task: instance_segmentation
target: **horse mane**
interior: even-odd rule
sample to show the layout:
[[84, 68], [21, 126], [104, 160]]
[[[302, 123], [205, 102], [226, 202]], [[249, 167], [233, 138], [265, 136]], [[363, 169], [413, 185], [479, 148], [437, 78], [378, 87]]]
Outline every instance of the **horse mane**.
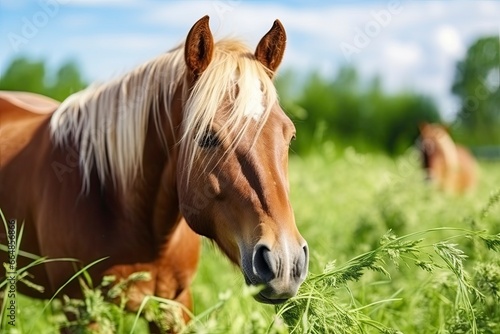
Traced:
[[[249, 127], [257, 123], [260, 131], [277, 99], [276, 91], [268, 72], [243, 43], [235, 40], [223, 40], [216, 43], [211, 63], [198, 79], [190, 92], [186, 90], [186, 68], [184, 60], [184, 49], [182, 45], [146, 63], [120, 78], [105, 84], [91, 86], [67, 98], [53, 114], [50, 123], [51, 135], [56, 145], [64, 146], [72, 142], [79, 150], [79, 162], [83, 180], [82, 192], [89, 189], [91, 171], [95, 168], [102, 185], [109, 176], [115, 186], [125, 190], [142, 171], [142, 159], [149, 120], [152, 115], [156, 130], [165, 139], [159, 122], [161, 109], [165, 110], [172, 131], [174, 131], [171, 119], [171, 102], [179, 85], [183, 85], [184, 105], [183, 134], [176, 144], [186, 145], [186, 168], [190, 171], [200, 151], [197, 143], [213, 125], [217, 112], [224, 103], [230, 102], [231, 107], [227, 119], [218, 132], [221, 136], [220, 141], [227, 142], [226, 153], [235, 147]], [[255, 114], [255, 108], [262, 104], [262, 114]]]
[[[430, 125], [426, 125], [430, 128], [430, 133], [426, 135], [424, 139], [432, 141], [434, 146], [434, 151], [438, 151], [442, 154], [445, 164], [450, 168], [457, 168], [458, 164], [458, 156], [455, 144], [448, 133], [443, 127], [439, 125], [432, 124]], [[425, 152], [428, 161], [432, 152]]]

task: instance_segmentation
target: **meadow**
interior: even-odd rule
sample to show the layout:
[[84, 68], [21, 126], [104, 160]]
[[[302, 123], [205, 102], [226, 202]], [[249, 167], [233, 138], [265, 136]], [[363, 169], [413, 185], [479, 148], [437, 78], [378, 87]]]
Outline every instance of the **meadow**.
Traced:
[[[412, 149], [395, 159], [379, 154], [361, 154], [350, 148], [340, 150], [327, 143], [316, 153], [303, 156], [291, 155], [290, 162], [291, 197], [298, 227], [308, 242], [311, 252], [309, 276], [296, 297], [283, 305], [273, 306], [258, 304], [251, 296], [255, 291], [245, 287], [242, 276], [209, 241], [204, 240], [202, 258], [192, 289], [195, 303], [194, 319], [186, 328], [179, 324], [178, 330], [185, 333], [500, 333], [500, 185], [500, 163], [482, 161], [480, 182], [475, 192], [462, 197], [444, 194], [425, 182], [417, 152]], [[120, 306], [112, 306], [104, 301], [98, 282], [88, 282], [82, 273], [82, 281], [95, 287], [87, 290], [85, 301], [54, 300], [43, 310], [46, 303], [19, 296], [16, 327], [8, 326], [4, 317], [2, 333], [56, 333], [64, 318], [60, 310], [72, 311], [77, 316], [75, 331], [81, 333], [91, 332], [90, 322], [99, 323], [100, 333], [147, 333], [145, 320], [136, 321], [135, 314], [123, 315]], [[145, 308], [146, 317], [154, 319], [161, 308], [175, 308], [175, 305], [151, 301]]]

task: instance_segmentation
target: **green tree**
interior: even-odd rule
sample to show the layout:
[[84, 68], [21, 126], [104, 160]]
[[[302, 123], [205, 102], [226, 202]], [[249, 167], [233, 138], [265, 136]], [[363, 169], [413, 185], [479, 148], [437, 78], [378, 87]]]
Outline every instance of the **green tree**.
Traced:
[[[277, 79], [277, 88], [280, 92], [281, 104], [294, 121], [297, 131], [297, 141], [293, 143], [292, 149], [299, 153], [306, 153], [320, 147], [326, 142], [332, 142], [337, 147], [353, 146], [359, 151], [381, 151], [394, 155], [402, 153], [413, 144], [418, 134], [418, 123], [423, 122], [438, 122], [440, 118], [437, 108], [432, 100], [427, 97], [410, 92], [404, 92], [396, 94], [388, 94], [383, 91], [380, 78], [376, 77], [367, 82], [361, 80], [355, 68], [347, 67], [340, 69], [337, 75], [333, 78], [325, 78], [317, 73], [313, 73], [307, 77], [302, 85], [297, 82], [290, 84], [294, 76], [285, 71], [285, 76]], [[291, 86], [302, 88], [291, 94]]]
[[466, 54], [465, 59], [457, 63], [454, 81], [452, 87], [452, 92], [460, 98], [461, 106], [457, 119], [462, 131], [468, 138], [469, 144], [481, 145], [492, 144], [500, 144], [500, 133], [498, 129], [500, 125], [500, 47], [499, 36], [481, 38], [471, 45]]
[[42, 94], [46, 93], [46, 82], [45, 84], [46, 70], [45, 65], [43, 61], [32, 61], [25, 57], [18, 57], [20, 58], [13, 59], [5, 71], [0, 77], [0, 89], [7, 90], [14, 90], [34, 92]]
[[0, 77], [0, 90], [9, 90], [24, 91], [36, 93], [51, 97], [57, 100], [61, 101], [71, 94], [85, 88], [86, 83], [82, 78], [79, 68], [75, 62], [69, 61], [63, 64], [55, 73], [48, 72], [44, 61], [38, 60], [31, 60], [26, 57], [20, 57], [12, 60]]
[[73, 93], [81, 90], [86, 87], [86, 83], [82, 79], [79, 69], [76, 63], [71, 61], [62, 65], [57, 72], [56, 76], [53, 81], [53, 84], [49, 88], [48, 95], [55, 99], [62, 101], [68, 96]]

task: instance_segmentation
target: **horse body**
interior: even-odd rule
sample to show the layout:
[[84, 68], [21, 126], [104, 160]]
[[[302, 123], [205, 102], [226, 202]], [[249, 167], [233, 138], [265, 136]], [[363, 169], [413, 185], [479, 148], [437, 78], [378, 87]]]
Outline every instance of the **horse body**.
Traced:
[[[265, 286], [256, 300], [269, 303], [282, 302], [295, 294], [307, 271], [308, 254], [307, 245], [297, 230], [288, 197], [287, 159], [289, 142], [295, 132], [293, 125], [277, 103], [271, 79], [284, 54], [285, 31], [278, 20], [263, 38], [253, 54], [238, 41], [221, 41], [214, 45], [207, 16], [193, 25], [183, 48], [177, 48], [144, 65], [117, 81], [76, 93], [61, 104], [45, 105], [35, 113], [32, 107], [0, 100], [0, 206], [6, 217], [26, 222], [21, 250], [51, 258], [75, 258], [85, 265], [100, 258], [108, 257], [88, 270], [95, 283], [104, 275], [114, 275], [119, 279], [138, 271], [150, 271], [152, 280], [134, 283], [128, 290], [128, 309], [136, 310], [146, 294], [177, 300], [191, 308], [189, 287], [199, 259], [200, 234], [212, 239], [241, 270], [248, 284]], [[75, 263], [53, 262], [29, 269], [36, 283], [46, 287], [43, 294], [19, 284], [19, 291], [31, 296], [45, 298], [52, 296], [75, 271]], [[81, 296], [77, 283], [68, 285], [63, 292], [71, 296]], [[18, 268], [33, 260], [19, 257]]]
[[433, 124], [421, 124], [420, 129], [422, 142], [421, 149], [423, 160], [423, 164], [427, 174], [428, 179], [436, 183], [437, 186], [445, 192], [452, 193], [462, 194], [473, 190], [477, 183], [478, 166], [475, 160], [469, 151], [460, 145], [456, 145], [443, 127]]
[[[181, 295], [188, 286], [195, 270], [199, 253], [199, 236], [189, 229], [180, 215], [174, 192], [169, 196], [158, 188], [174, 183], [175, 175], [167, 171], [173, 168], [167, 163], [147, 164], [149, 158], [161, 163], [162, 151], [154, 140], [147, 142], [151, 152], [144, 152], [145, 165], [156, 166], [145, 171], [144, 179], [162, 180], [162, 183], [142, 181], [130, 189], [133, 198], [126, 199], [110, 185], [102, 188], [93, 187], [84, 195], [74, 189], [81, 189], [82, 181], [76, 148], [53, 147], [49, 125], [51, 113], [39, 114], [32, 111], [39, 105], [24, 105], [17, 101], [8, 104], [4, 93], [1, 129], [2, 146], [0, 203], [6, 216], [23, 221], [25, 226], [21, 247], [25, 251], [53, 258], [73, 257], [86, 264], [105, 256], [111, 257], [108, 263], [99, 264], [89, 270], [97, 280], [103, 273], [115, 275], [118, 279], [127, 277], [135, 271], [149, 271], [154, 279], [139, 283], [133, 288], [142, 290], [142, 295], [132, 295], [129, 304], [130, 309], [136, 309], [144, 295], [156, 295], [172, 299]], [[35, 278], [36, 283], [46, 288], [43, 293], [19, 284], [19, 291], [33, 297], [50, 298], [66, 281], [74, 268], [72, 263], [57, 262], [43, 266], [37, 266], [29, 271]], [[75, 283], [63, 292], [73, 296], [79, 296], [80, 288]], [[23, 267], [33, 260], [19, 257], [18, 267]], [[91, 175], [92, 181], [98, 184], [97, 175]], [[36, 102], [37, 95], [29, 95]], [[123, 208], [124, 204], [136, 207]], [[23, 175], [14, 179], [11, 175]], [[163, 160], [167, 159], [163, 152]]]
[[[46, 151], [42, 145], [38, 146], [35, 141], [39, 143], [43, 142], [42, 127], [47, 124], [51, 113], [43, 114], [32, 112], [31, 104], [18, 100], [14, 94], [2, 92], [0, 96], [0, 166], [2, 171], [0, 175], [0, 202], [2, 211], [10, 218], [19, 218], [27, 221], [25, 236], [22, 241], [22, 249], [33, 254], [40, 254], [36, 233], [31, 217], [32, 211], [30, 210], [38, 195], [28, 190], [34, 183], [33, 172], [39, 170], [39, 161], [31, 161], [32, 156], [37, 156], [39, 151]], [[41, 280], [41, 284], [48, 283], [45, 271], [34, 267], [37, 275]], [[22, 267], [33, 260], [18, 258], [18, 267]], [[6, 253], [1, 253], [1, 262], [7, 262]], [[32, 293], [32, 289], [23, 292], [24, 286], [17, 287], [21, 292]], [[7, 239], [3, 232], [0, 241], [5, 244]], [[23, 173], [23, 178], [12, 178], [17, 173]], [[27, 97], [30, 94], [22, 94]], [[56, 102], [53, 109], [57, 107]], [[35, 99], [30, 99], [35, 103]], [[26, 173], [27, 168], [30, 172]]]

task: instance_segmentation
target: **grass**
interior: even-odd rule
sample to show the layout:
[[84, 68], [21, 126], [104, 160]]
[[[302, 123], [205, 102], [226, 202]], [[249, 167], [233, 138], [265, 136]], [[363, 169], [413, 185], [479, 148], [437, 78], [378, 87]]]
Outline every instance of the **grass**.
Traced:
[[[500, 182], [500, 170], [495, 163], [481, 162], [481, 181], [475, 193], [464, 197], [446, 196], [424, 183], [419, 161], [412, 151], [395, 160], [379, 155], [361, 155], [350, 149], [338, 153], [331, 147], [325, 146], [322, 153], [302, 158], [292, 155], [290, 163], [291, 196], [299, 229], [308, 242], [311, 250], [310, 274], [295, 298], [277, 307], [259, 304], [251, 297], [255, 290], [245, 287], [241, 274], [208, 242], [204, 241], [201, 264], [192, 287], [195, 302], [194, 319], [187, 327], [177, 327], [185, 333], [496, 333], [500, 331]], [[80, 277], [87, 301], [58, 300], [49, 304], [20, 296], [18, 302], [18, 326], [14, 332], [7, 327], [7, 333], [55, 333], [64, 319], [60, 310], [73, 310], [79, 320], [74, 324], [83, 334], [95, 322], [106, 325], [98, 330], [119, 333], [147, 333], [145, 321], [132, 314], [124, 315], [122, 305], [109, 305], [104, 301], [107, 281], [90, 290], [91, 283]], [[156, 319], [163, 308], [177, 306], [162, 300], [150, 300], [144, 309], [148, 319]], [[120, 295], [119, 289], [113, 293]]]

